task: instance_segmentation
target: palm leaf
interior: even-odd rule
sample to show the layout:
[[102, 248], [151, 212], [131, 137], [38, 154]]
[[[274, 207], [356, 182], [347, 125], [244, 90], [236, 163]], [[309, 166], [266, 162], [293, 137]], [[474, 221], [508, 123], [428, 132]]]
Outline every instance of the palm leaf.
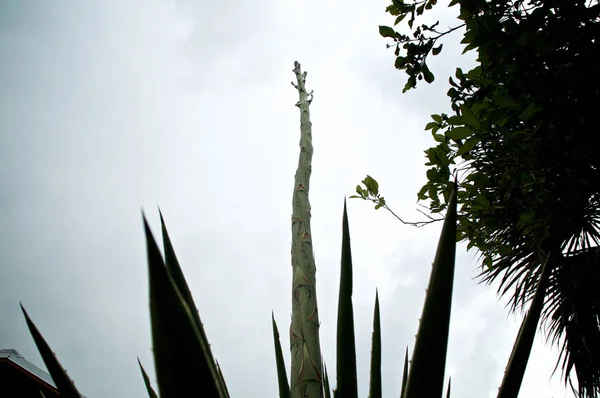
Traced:
[[549, 254], [544, 262], [536, 291], [529, 310], [522, 323], [509, 360], [502, 383], [499, 390], [498, 398], [517, 398], [526, 368], [544, 303], [545, 291], [547, 286], [551, 268], [548, 264]]

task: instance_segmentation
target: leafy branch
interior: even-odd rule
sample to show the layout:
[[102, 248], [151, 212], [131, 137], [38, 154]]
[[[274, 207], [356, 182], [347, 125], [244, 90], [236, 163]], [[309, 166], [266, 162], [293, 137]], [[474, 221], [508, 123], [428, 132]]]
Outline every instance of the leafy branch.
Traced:
[[416, 210], [430, 219], [427, 221], [420, 221], [414, 222], [406, 221], [397, 215], [387, 204], [384, 197], [383, 198], [379, 192], [379, 186], [377, 181], [370, 176], [368, 174], [365, 179], [361, 181], [364, 184], [364, 188], [359, 185], [355, 188], [358, 195], [351, 195], [350, 198], [359, 198], [364, 200], [368, 200], [375, 203], [375, 209], [377, 210], [383, 208], [390, 212], [392, 215], [402, 223], [406, 225], [412, 225], [417, 227], [421, 227], [438, 221], [443, 221], [443, 218], [434, 218], [419, 209]]
[[[395, 67], [400, 70], [405, 70], [410, 77], [403, 90], [405, 92], [416, 86], [418, 80], [424, 80], [428, 83], [432, 83], [435, 78], [426, 63], [427, 58], [430, 53], [435, 56], [441, 52], [443, 44], [435, 47], [437, 40], [467, 25], [463, 23], [442, 32], [436, 29], [439, 24], [438, 21], [431, 25], [423, 24], [416, 27], [412, 33], [413, 39], [408, 35], [399, 33], [389, 26], [379, 26], [379, 32], [383, 37], [392, 38], [395, 42], [395, 52], [396, 58]], [[393, 4], [387, 7], [385, 11], [396, 17], [394, 27], [410, 15], [408, 23], [411, 31], [416, 18], [437, 4], [437, 0], [416, 1], [411, 4], [407, 4], [402, 0], [393, 0]], [[401, 55], [401, 46], [405, 52]], [[387, 44], [388, 49], [394, 45]], [[429, 36], [428, 32], [436, 34]], [[465, 52], [469, 49], [467, 45]]]

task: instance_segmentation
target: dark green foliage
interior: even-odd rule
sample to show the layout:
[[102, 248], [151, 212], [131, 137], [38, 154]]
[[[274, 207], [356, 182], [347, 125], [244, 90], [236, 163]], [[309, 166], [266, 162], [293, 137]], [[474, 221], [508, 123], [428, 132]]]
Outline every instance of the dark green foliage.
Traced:
[[62, 397], [69, 398], [82, 398], [75, 387], [72, 380], [68, 376], [63, 368], [60, 364], [49, 346], [33, 322], [30, 318], [22, 305], [21, 308], [26, 320], [27, 325], [43, 360], [57, 388], [60, 392]]
[[337, 385], [334, 395], [339, 394], [340, 397], [349, 398], [354, 398], [358, 397], [357, 386], [356, 354], [352, 297], [353, 278], [352, 280], [352, 264], [349, 228], [346, 206], [346, 202], [344, 201], [342, 246], [340, 284], [338, 308], [337, 331]]
[[457, 24], [445, 31], [437, 30], [438, 23], [417, 25], [416, 18], [437, 4], [434, 0], [405, 1], [393, 0], [387, 10], [398, 24], [406, 18], [413, 37], [399, 33], [388, 27], [380, 27], [381, 36], [394, 39], [396, 48], [395, 66], [407, 74], [405, 91], [416, 86], [418, 80], [433, 81], [433, 76], [427, 65], [427, 56], [440, 54], [442, 37], [459, 28], [463, 31], [464, 51], [477, 50], [477, 65], [469, 71], [457, 69], [448, 91], [453, 113], [433, 115], [427, 127], [437, 144], [426, 150], [427, 181], [418, 194], [419, 200], [429, 200], [431, 213], [439, 213], [447, 207], [453, 171], [457, 171], [460, 178], [458, 226], [458, 240], [469, 240], [469, 248], [476, 248], [481, 254], [484, 266], [481, 277], [487, 283], [500, 280], [499, 293], [512, 295], [511, 311], [524, 307], [535, 294], [534, 275], [539, 274], [542, 262], [537, 253], [538, 248], [555, 254], [542, 318], [548, 328], [548, 338], [555, 342], [562, 338], [561, 360], [566, 383], [572, 370], [576, 373], [581, 394], [590, 397], [600, 393], [600, 343], [589, 343], [600, 341], [600, 295], [594, 281], [600, 281], [599, 251], [600, 233], [600, 169], [598, 152], [600, 137], [596, 132], [597, 99], [600, 95], [600, 64], [595, 60], [600, 52], [600, 5], [598, 0], [497, 0], [452, 0], [450, 6], [459, 5]]

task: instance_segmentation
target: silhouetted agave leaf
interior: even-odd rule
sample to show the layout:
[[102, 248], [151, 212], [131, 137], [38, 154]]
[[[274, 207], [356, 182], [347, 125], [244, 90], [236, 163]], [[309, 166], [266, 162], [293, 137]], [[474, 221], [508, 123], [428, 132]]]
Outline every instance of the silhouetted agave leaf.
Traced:
[[551, 254], [547, 254], [541, 272], [537, 287], [529, 309], [521, 325], [511, 353], [501, 386], [498, 393], [498, 398], [517, 398], [520, 389], [534, 340], [537, 327], [544, 303], [545, 293], [551, 269], [547, 264]]
[[156, 393], [152, 387], [151, 384], [150, 380], [138, 357], [138, 362], [142, 375], [148, 394], [150, 398], [158, 398], [157, 394]]
[[451, 309], [455, 262], [457, 218], [456, 209], [457, 188], [455, 183], [451, 193], [448, 207], [432, 269], [418, 332], [409, 371], [404, 398], [429, 397], [443, 397], [445, 364], [446, 360]]
[[406, 348], [405, 357], [403, 371], [402, 381], [401, 388], [400, 398], [404, 398], [405, 396], [406, 385], [408, 377], [408, 347]]
[[278, 329], [275, 321], [273, 311], [272, 313], [272, 323], [274, 342], [276, 360], [276, 364], [278, 380], [279, 394], [280, 398], [290, 398], [290, 390], [288, 382], [286, 369], [281, 346], [280, 341]]
[[210, 361], [211, 371], [218, 374], [221, 393], [226, 393], [225, 397], [229, 397], [225, 381], [222, 374], [210, 349], [210, 345], [202, 324], [197, 307], [183, 273], [171, 242], [162, 213], [159, 208], [159, 212], [161, 223], [161, 227], [165, 257], [165, 266], [174, 283], [191, 312], [193, 320], [199, 332], [201, 341], [205, 342], [207, 348]]
[[61, 397], [68, 398], [81, 398], [81, 396], [74, 385], [73, 381], [68, 376], [49, 346], [35, 325], [28, 315], [22, 304], [20, 305], [30, 332], [38, 349], [47, 369], [60, 393]]
[[331, 393], [328, 375], [327, 373], [327, 369], [325, 363], [323, 362], [324, 369], [323, 374], [324, 372], [324, 392], [325, 398], [331, 398]]
[[225, 397], [230, 397], [230, 395], [220, 366], [218, 362], [219, 361], [215, 361], [219, 377], [219, 381], [220, 383], [221, 389], [225, 395]]
[[349, 228], [346, 205], [346, 201], [344, 199], [343, 228], [341, 265], [340, 286], [338, 308], [337, 333], [337, 385], [335, 393], [344, 398], [357, 398], [357, 381], [356, 358], [354, 324], [353, 315], [352, 292], [353, 287], [351, 250]]
[[451, 388], [451, 376], [449, 379], [448, 385], [446, 398], [450, 398]]
[[381, 338], [380, 315], [378, 296], [378, 293], [376, 289], [376, 294], [374, 312], [373, 330], [372, 341], [370, 383], [369, 398], [381, 398], [382, 396], [381, 363]]
[[188, 395], [192, 391], [198, 391], [203, 397], [216, 398], [227, 397], [222, 390], [215, 364], [212, 360], [207, 341], [202, 339], [194, 318], [192, 311], [186, 303], [166, 267], [161, 254], [144, 215], [143, 219], [147, 245], [149, 277], [150, 310], [153, 346], [158, 387], [161, 398], [177, 398]]

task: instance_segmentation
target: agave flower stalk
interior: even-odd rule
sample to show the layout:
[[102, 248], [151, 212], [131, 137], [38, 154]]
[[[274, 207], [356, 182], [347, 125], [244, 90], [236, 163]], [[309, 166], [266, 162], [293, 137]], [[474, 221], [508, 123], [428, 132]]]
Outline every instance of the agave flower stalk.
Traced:
[[312, 92], [308, 93], [305, 86], [306, 72], [302, 73], [300, 65], [296, 60], [294, 64], [294, 72], [296, 76], [297, 84], [292, 83], [299, 92], [299, 100], [297, 105], [300, 110], [301, 131], [299, 160], [295, 178], [293, 197], [291, 262], [292, 266], [292, 316], [290, 328], [291, 370], [291, 390], [293, 398], [308, 397], [314, 398], [323, 396], [322, 379], [322, 365], [319, 332], [319, 323], [316, 286], [316, 268], [314, 258], [310, 225], [311, 209], [309, 201], [309, 188], [313, 150], [312, 143], [312, 125], [310, 119], [309, 106], [312, 99]]

